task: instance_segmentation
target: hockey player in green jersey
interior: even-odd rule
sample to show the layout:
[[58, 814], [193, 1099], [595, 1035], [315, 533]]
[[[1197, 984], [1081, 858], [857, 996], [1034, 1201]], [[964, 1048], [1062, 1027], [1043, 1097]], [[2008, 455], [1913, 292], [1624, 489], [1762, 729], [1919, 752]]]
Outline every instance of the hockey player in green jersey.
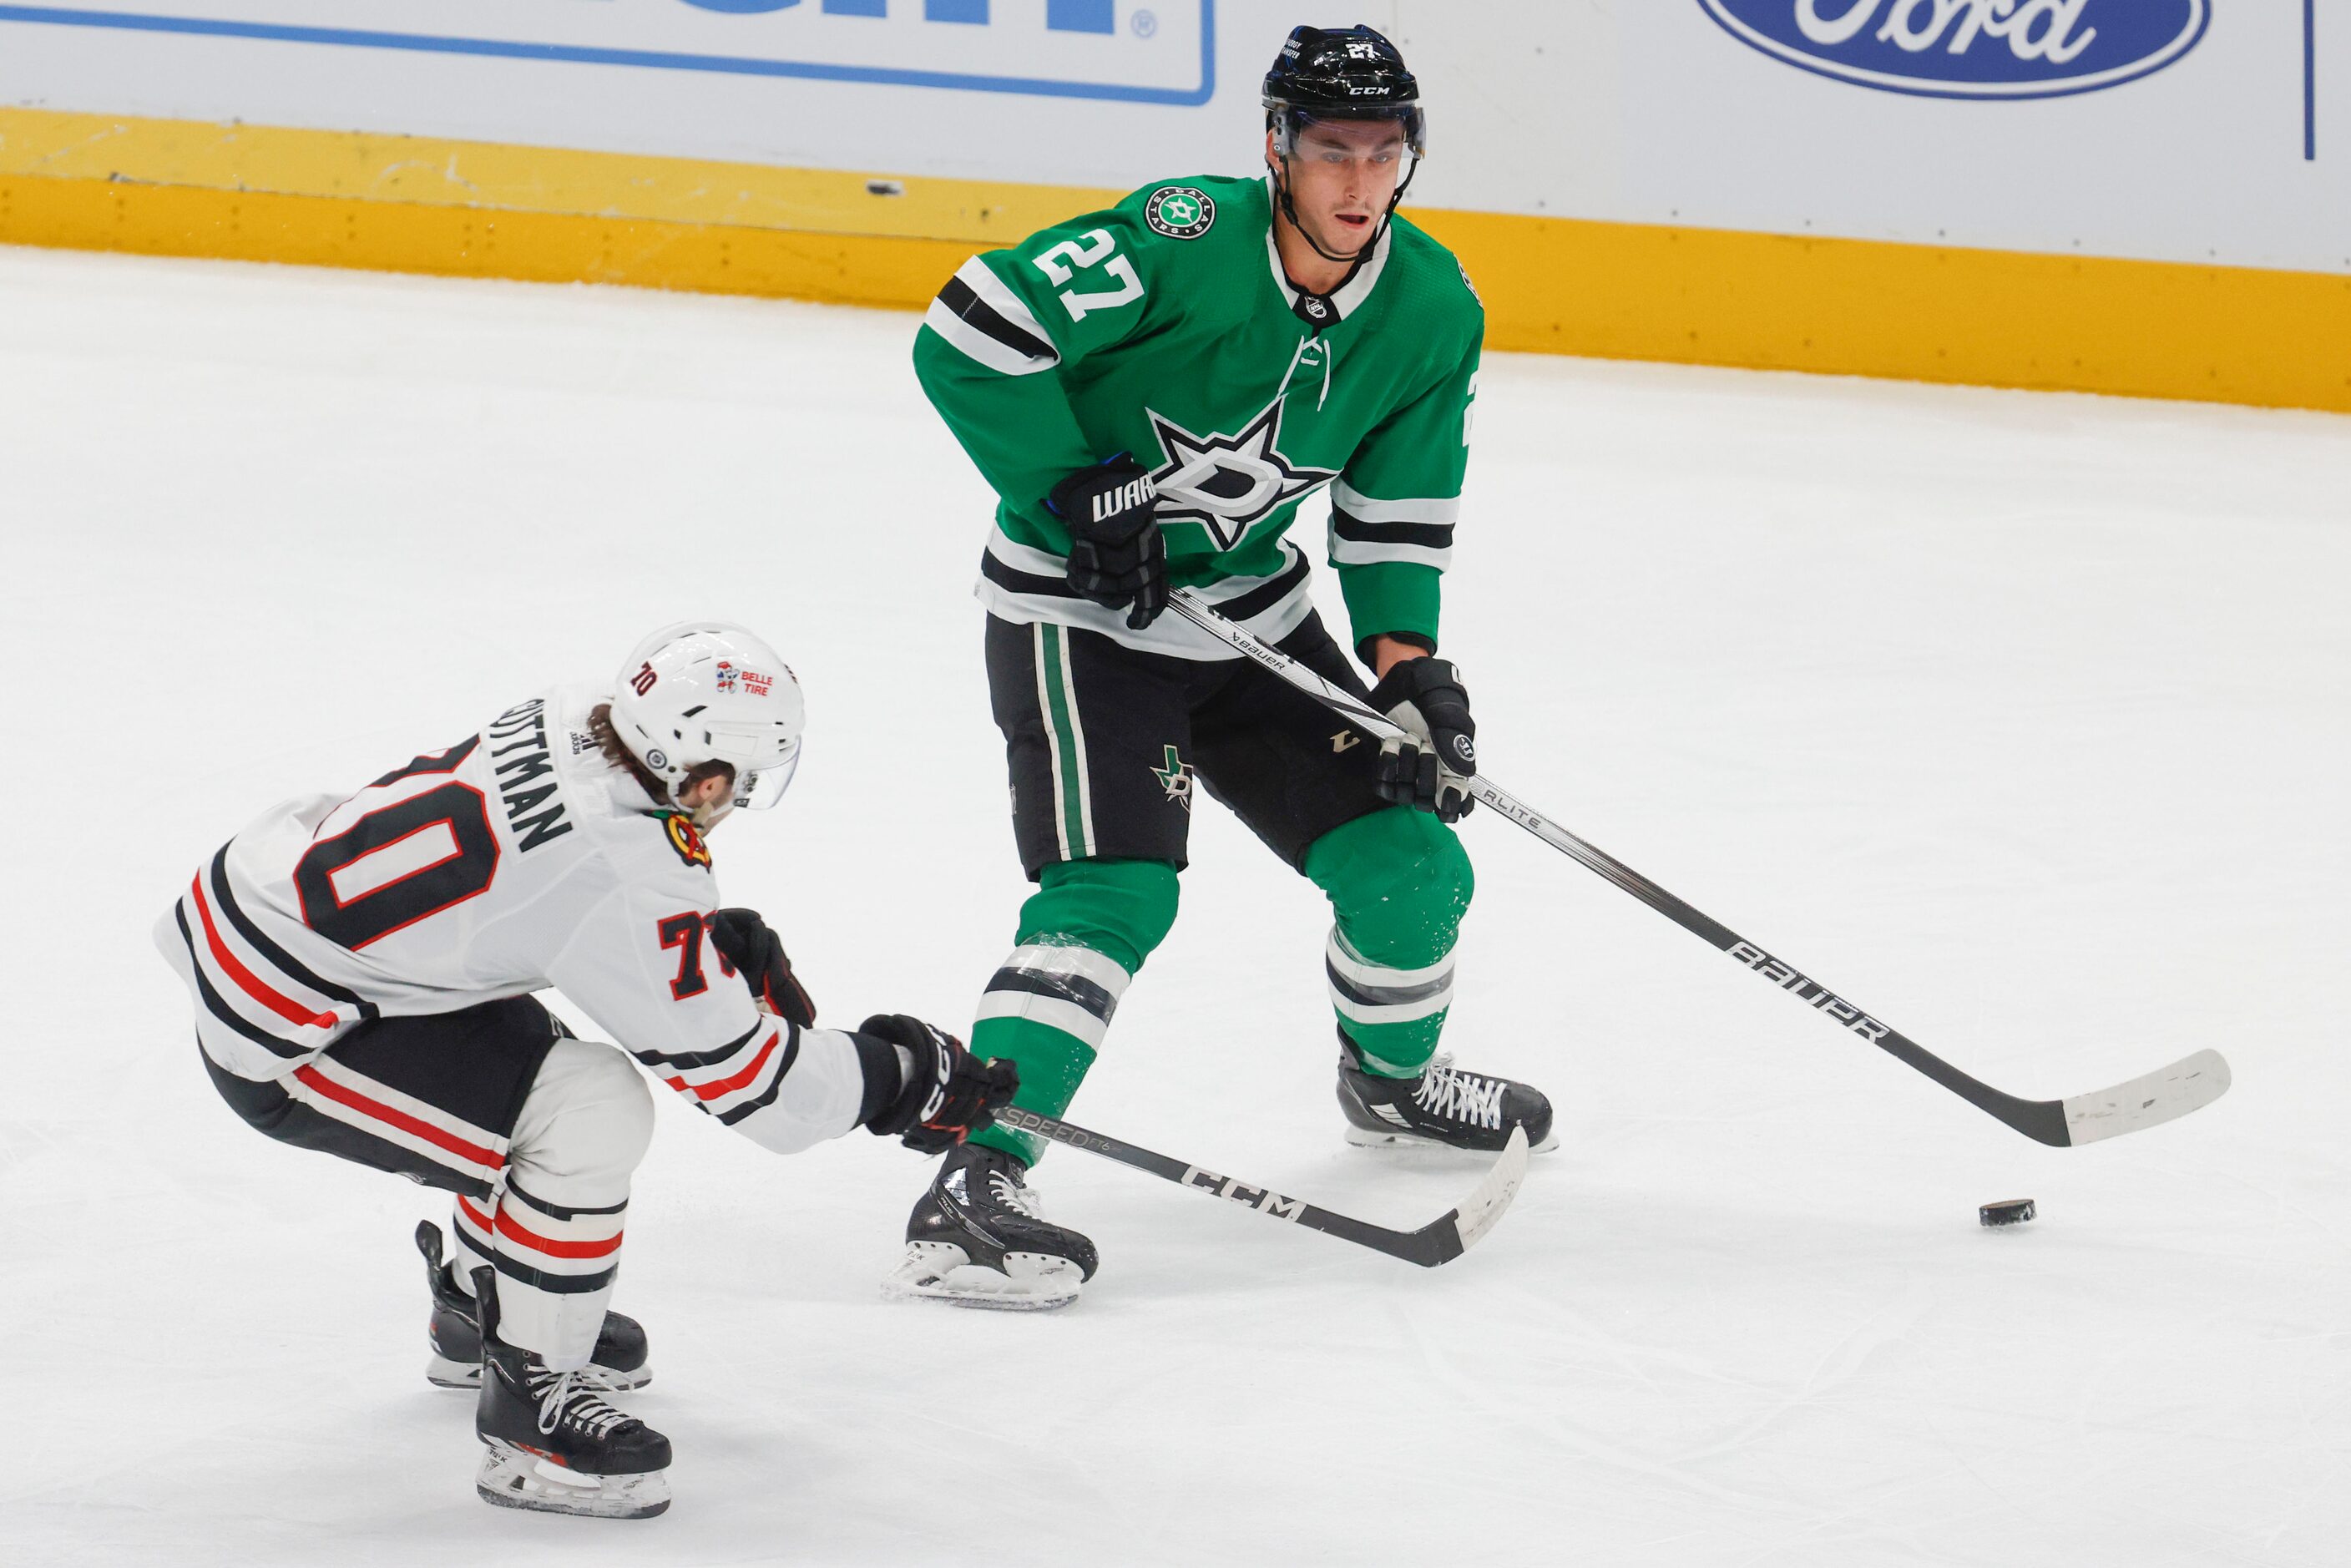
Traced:
[[[1173, 924], [1196, 785], [1327, 894], [1334, 914], [1325, 970], [1339, 1031], [1338, 1095], [1352, 1142], [1499, 1149], [1515, 1124], [1542, 1145], [1552, 1114], [1541, 1093], [1437, 1056], [1472, 871], [1449, 823], [1469, 810], [1475, 727], [1458, 672], [1437, 653], [1440, 591], [1462, 487], [1483, 324], [1482, 306], [1451, 253], [1394, 212], [1424, 145], [1416, 83], [1389, 39], [1362, 27], [1294, 30], [1268, 77], [1265, 176], [1174, 180], [965, 263], [931, 307], [914, 353], [925, 390], [1000, 499], [979, 582], [993, 713], [1007, 738], [1018, 849], [1032, 883], [1012, 950], [981, 997], [972, 1051], [1019, 1064], [1019, 1106], [1058, 1116], [1093, 1061], [1123, 993]], [[1043, 1218], [1026, 1177], [1042, 1145], [1029, 1134], [997, 1127], [949, 1155], [914, 1210], [891, 1292], [1025, 1308], [1065, 1304], [1097, 1267], [1092, 1241]], [[1165, 609], [1179, 586], [1391, 715], [1419, 744], [1369, 745], [1311, 701]], [[1327, 485], [1332, 504], [1329, 545], [1369, 691], [1309, 603], [1309, 562], [1286, 534], [1302, 499]]]

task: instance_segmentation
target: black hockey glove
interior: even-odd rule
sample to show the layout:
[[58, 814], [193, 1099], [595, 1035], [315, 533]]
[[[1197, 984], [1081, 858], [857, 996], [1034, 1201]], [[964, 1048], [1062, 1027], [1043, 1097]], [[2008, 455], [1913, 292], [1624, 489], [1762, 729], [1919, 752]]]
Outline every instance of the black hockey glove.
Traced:
[[1112, 609], [1131, 607], [1126, 624], [1133, 631], [1145, 628], [1166, 609], [1168, 590], [1165, 543], [1155, 517], [1156, 491], [1148, 472], [1130, 455], [1123, 454], [1066, 477], [1049, 492], [1046, 506], [1068, 525], [1073, 536], [1066, 579], [1075, 592]]
[[710, 939], [725, 964], [743, 977], [754, 998], [764, 1009], [805, 1029], [815, 1022], [814, 1002], [798, 980], [779, 940], [757, 912], [745, 908], [729, 908], [717, 911], [706, 921]]
[[904, 1050], [912, 1056], [912, 1070], [904, 1073], [896, 1094], [868, 1115], [864, 1124], [877, 1135], [898, 1135], [908, 1147], [931, 1154], [947, 1149], [991, 1122], [997, 1111], [1010, 1102], [1018, 1087], [1018, 1071], [1012, 1061], [983, 1061], [972, 1055], [956, 1038], [907, 1015], [875, 1015], [863, 1021], [857, 1035]]
[[1369, 702], [1410, 733], [1411, 739], [1384, 741], [1376, 765], [1375, 788], [1383, 799], [1433, 813], [1450, 823], [1468, 814], [1476, 802], [1468, 791], [1469, 777], [1476, 772], [1475, 724], [1458, 669], [1448, 661], [1430, 655], [1404, 660], [1394, 665], [1372, 691]]

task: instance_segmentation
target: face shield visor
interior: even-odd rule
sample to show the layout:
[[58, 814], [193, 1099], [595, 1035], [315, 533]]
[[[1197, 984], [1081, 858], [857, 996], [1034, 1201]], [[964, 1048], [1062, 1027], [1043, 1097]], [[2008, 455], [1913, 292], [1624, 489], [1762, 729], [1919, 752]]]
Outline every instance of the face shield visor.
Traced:
[[1277, 153], [1286, 158], [1296, 154], [1300, 134], [1313, 126], [1358, 127], [1370, 123], [1392, 123], [1400, 130], [1407, 151], [1416, 161], [1426, 153], [1426, 120], [1418, 103], [1352, 107], [1344, 110], [1269, 102]]
[[738, 771], [734, 791], [733, 805], [737, 808], [758, 810], [771, 809], [781, 800], [797, 770], [803, 743], [797, 737], [790, 741], [780, 758], [758, 768]]

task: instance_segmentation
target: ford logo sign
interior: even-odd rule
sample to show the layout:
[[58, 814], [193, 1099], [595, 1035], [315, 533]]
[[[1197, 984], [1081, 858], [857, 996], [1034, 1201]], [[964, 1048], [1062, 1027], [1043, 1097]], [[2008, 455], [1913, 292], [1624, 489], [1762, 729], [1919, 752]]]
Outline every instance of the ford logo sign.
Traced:
[[2210, 23], [2210, 0], [1698, 0], [1716, 22], [1744, 43], [1799, 68], [1876, 89], [1928, 96], [1993, 99], [2048, 97], [2100, 90], [2158, 71], [2195, 48]]

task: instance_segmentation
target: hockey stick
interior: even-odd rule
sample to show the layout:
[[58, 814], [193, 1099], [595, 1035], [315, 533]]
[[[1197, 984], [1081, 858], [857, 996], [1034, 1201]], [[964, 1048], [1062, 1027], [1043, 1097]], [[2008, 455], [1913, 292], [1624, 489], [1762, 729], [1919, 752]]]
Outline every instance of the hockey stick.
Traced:
[[[2085, 1144], [2150, 1127], [2189, 1113], [2218, 1099], [2231, 1085], [2230, 1067], [2217, 1051], [2200, 1050], [2167, 1067], [2113, 1087], [2061, 1100], [2030, 1101], [1993, 1089], [1946, 1062], [1876, 1018], [1520, 801], [1479, 774], [1470, 779], [1470, 793], [1479, 801], [1850, 1030], [2026, 1136], [2054, 1147]], [[1216, 612], [1187, 589], [1171, 594], [1170, 607], [1196, 626], [1326, 706], [1374, 739], [1408, 738], [1406, 732], [1384, 715]]]
[[1062, 1121], [1011, 1106], [998, 1111], [995, 1123], [1104, 1157], [1181, 1186], [1430, 1269], [1458, 1259], [1493, 1228], [1514, 1198], [1523, 1180], [1530, 1155], [1523, 1127], [1514, 1126], [1502, 1153], [1472, 1193], [1458, 1207], [1421, 1228], [1410, 1232], [1387, 1228], [1211, 1172]]

